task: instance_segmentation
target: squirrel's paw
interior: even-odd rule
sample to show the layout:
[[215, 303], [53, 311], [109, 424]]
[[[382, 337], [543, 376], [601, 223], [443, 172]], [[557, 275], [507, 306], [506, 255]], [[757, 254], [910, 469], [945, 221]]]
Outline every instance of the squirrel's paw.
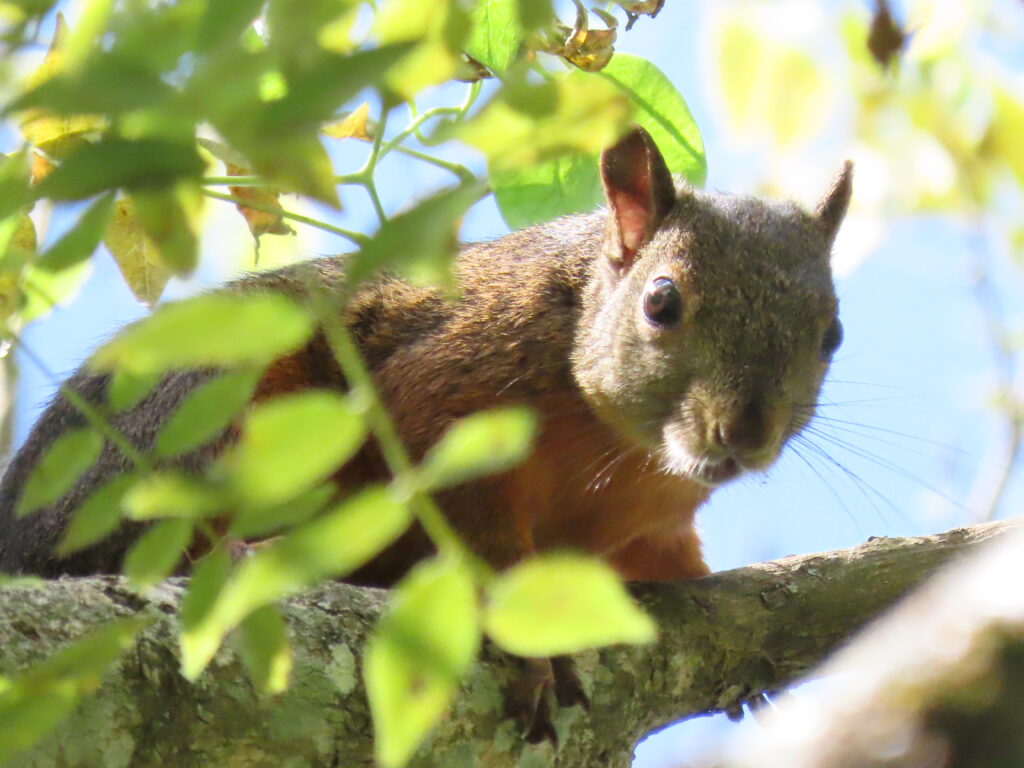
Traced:
[[506, 713], [519, 724], [524, 738], [528, 743], [537, 744], [547, 741], [557, 747], [558, 735], [554, 723], [554, 715], [558, 706], [569, 707], [577, 704], [589, 711], [589, 701], [571, 658], [564, 655], [550, 659], [526, 659], [524, 673], [510, 685], [506, 693]]

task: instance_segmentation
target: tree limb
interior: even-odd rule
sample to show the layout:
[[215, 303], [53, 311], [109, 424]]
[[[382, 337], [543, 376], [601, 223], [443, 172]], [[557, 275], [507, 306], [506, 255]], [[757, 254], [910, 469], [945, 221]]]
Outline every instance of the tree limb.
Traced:
[[[629, 766], [635, 739], [676, 719], [723, 710], [735, 713], [762, 691], [779, 689], [814, 666], [848, 636], [945, 563], [1021, 522], [1010, 521], [976, 526], [927, 537], [873, 540], [848, 550], [789, 558], [724, 572], [693, 582], [636, 585], [633, 592], [662, 628], [659, 642], [644, 647], [617, 647], [578, 654], [576, 663], [593, 705], [589, 715], [574, 707], [558, 714], [561, 748], [525, 746], [503, 714], [502, 689], [517, 672], [519, 663], [489, 646], [467, 680], [447, 720], [436, 729], [413, 766]], [[284, 608], [296, 656], [290, 690], [273, 700], [262, 700], [253, 690], [232, 647], [225, 647], [196, 684], [188, 684], [178, 673], [175, 617], [184, 582], [172, 579], [140, 598], [120, 578], [106, 577], [7, 586], [0, 590], [0, 671], [9, 675], [49, 655], [91, 628], [116, 618], [144, 613], [156, 619], [110, 673], [94, 697], [85, 702], [43, 744], [14, 764], [38, 766], [372, 766], [372, 730], [359, 670], [362, 645], [386, 601], [386, 592], [328, 583], [286, 602]]]

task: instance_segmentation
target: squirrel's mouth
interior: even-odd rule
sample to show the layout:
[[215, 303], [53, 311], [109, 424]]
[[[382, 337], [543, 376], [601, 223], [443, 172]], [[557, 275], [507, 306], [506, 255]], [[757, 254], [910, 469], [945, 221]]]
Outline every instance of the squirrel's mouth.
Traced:
[[709, 456], [696, 456], [688, 450], [671, 430], [666, 430], [661, 452], [662, 463], [666, 471], [709, 487], [717, 487], [735, 478], [744, 471], [740, 463], [732, 456], [715, 457]]

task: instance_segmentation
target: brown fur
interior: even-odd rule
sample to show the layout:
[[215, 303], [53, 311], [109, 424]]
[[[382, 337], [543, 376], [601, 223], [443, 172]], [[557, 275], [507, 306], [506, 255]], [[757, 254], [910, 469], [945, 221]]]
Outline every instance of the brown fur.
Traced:
[[[534, 552], [568, 548], [604, 556], [626, 579], [688, 579], [708, 573], [693, 526], [695, 512], [712, 491], [665, 448], [715, 463], [729, 456], [746, 469], [764, 469], [810, 416], [827, 364], [819, 350], [836, 306], [828, 265], [829, 247], [850, 195], [848, 169], [813, 214], [791, 206], [712, 195], [673, 185], [650, 138], [639, 131], [606, 154], [603, 166], [611, 210], [571, 217], [463, 248], [455, 267], [462, 295], [456, 300], [389, 276], [361, 288], [341, 311], [412, 456], [419, 459], [455, 420], [483, 408], [525, 404], [537, 410], [541, 427], [534, 453], [516, 470], [447, 490], [437, 497], [442, 509], [465, 543], [496, 568], [506, 568]], [[13, 506], [34, 464], [56, 437], [83, 422], [74, 409], [60, 397], [51, 404], [8, 469], [0, 490], [0, 571], [55, 574], [113, 571], [140, 528], [127, 525], [105, 542], [60, 561], [51, 552], [74, 509], [104, 481], [130, 468], [112, 445], [70, 493], [46, 510], [20, 520], [13, 517]], [[321, 333], [305, 348], [271, 364], [256, 390], [258, 400], [313, 387], [345, 389], [345, 381]], [[141, 450], [148, 450], [167, 417], [212, 371], [172, 373], [134, 409], [113, 418], [113, 425]], [[271, 290], [302, 297], [311, 279], [330, 295], [341, 295], [345, 259], [336, 257], [242, 279], [231, 290]], [[349, 578], [357, 583], [390, 585], [433, 547], [416, 526]], [[658, 275], [677, 281], [686, 312], [678, 327], [660, 328], [644, 319], [641, 309], [645, 292]], [[340, 494], [389, 476], [373, 440], [335, 474]], [[236, 437], [230, 429], [209, 445], [175, 462], [186, 470], [200, 472]], [[81, 370], [67, 383], [90, 401], [103, 405], [107, 378]]]

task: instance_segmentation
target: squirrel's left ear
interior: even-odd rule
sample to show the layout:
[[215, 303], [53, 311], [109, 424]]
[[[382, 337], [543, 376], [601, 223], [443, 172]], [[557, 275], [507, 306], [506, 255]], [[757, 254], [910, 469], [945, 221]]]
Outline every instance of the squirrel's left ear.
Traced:
[[617, 143], [602, 153], [600, 161], [600, 172], [609, 208], [607, 240], [607, 252], [619, 270], [624, 271], [631, 266], [638, 250], [646, 243], [675, 202], [676, 196], [674, 183], [662, 156], [650, 135], [642, 127], [636, 127]]
[[815, 213], [827, 237], [831, 241], [835, 236], [845, 216], [851, 198], [852, 190], [853, 165], [850, 160], [846, 160], [842, 168], [833, 181], [829, 190], [816, 206]]

